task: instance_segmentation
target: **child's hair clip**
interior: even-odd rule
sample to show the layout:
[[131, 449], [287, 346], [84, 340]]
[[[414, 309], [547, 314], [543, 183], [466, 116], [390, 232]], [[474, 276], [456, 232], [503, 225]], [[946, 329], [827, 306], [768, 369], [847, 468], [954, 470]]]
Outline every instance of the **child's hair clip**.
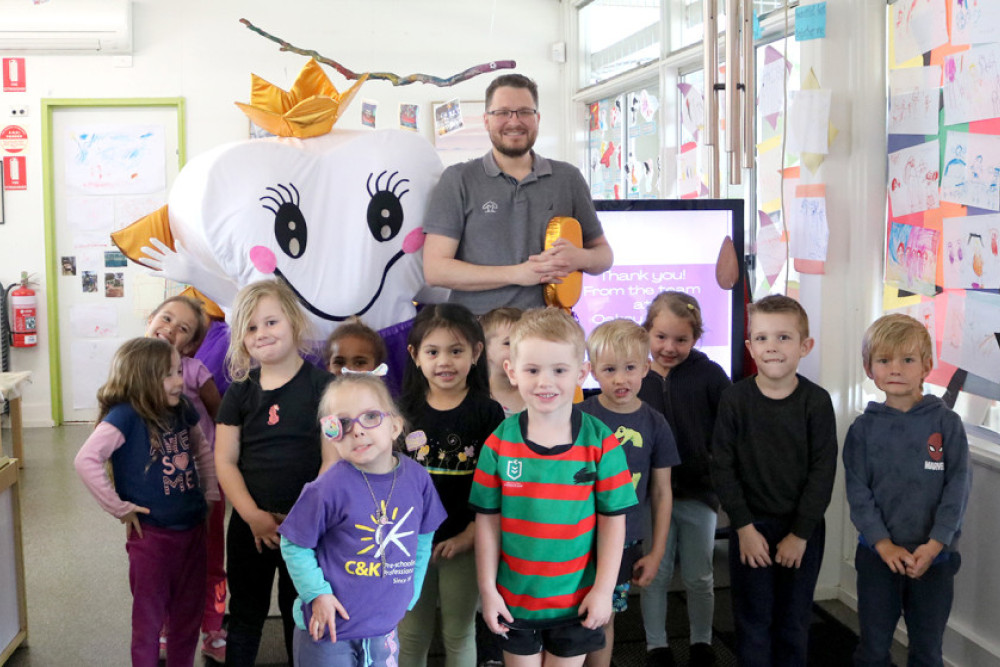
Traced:
[[689, 303], [686, 304], [686, 305], [689, 310], [694, 311], [696, 310], [696, 308], [693, 304]]
[[423, 447], [427, 442], [427, 438], [425, 432], [421, 430], [410, 432], [405, 438], [405, 444], [407, 451], [411, 452], [416, 451]]
[[373, 375], [377, 377], [383, 377], [387, 374], [388, 370], [387, 364], [383, 362], [374, 369], [370, 371], [357, 371], [345, 367], [341, 370], [342, 374], [366, 374]]

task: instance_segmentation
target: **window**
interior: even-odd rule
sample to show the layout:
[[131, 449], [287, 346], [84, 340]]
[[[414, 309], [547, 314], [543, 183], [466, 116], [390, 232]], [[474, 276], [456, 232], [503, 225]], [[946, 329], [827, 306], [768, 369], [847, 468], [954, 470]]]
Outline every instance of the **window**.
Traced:
[[661, 198], [660, 187], [662, 169], [659, 145], [659, 98], [656, 87], [650, 86], [589, 104], [589, 148], [588, 158], [592, 196], [596, 199], [628, 199]]
[[584, 86], [599, 83], [640, 65], [656, 60], [660, 55], [660, 0], [593, 0], [579, 9], [579, 31], [586, 71]]

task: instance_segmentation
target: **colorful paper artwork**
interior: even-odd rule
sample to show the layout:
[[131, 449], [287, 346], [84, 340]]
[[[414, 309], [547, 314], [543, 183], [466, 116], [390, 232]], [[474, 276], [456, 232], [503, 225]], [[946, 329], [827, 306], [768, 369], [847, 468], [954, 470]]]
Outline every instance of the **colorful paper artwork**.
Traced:
[[678, 184], [678, 192], [682, 198], [693, 198], [698, 196], [700, 180], [698, 169], [698, 151], [696, 142], [690, 142], [683, 145], [677, 159], [678, 170], [677, 174]]
[[1000, 288], [1000, 214], [991, 214], [956, 218], [945, 218], [942, 223], [943, 237], [943, 279], [945, 288], [986, 289]]
[[997, 37], [996, 31], [1000, 23], [1000, 4], [994, 0], [949, 0], [951, 7], [951, 44], [958, 45], [984, 43], [996, 41]]
[[758, 211], [760, 225], [757, 237], [757, 261], [769, 284], [773, 285], [786, 262], [786, 246], [778, 224], [773, 221], [772, 217], [763, 211]]
[[996, 383], [1000, 383], [1000, 346], [997, 341], [996, 332], [1000, 332], [1000, 295], [971, 291], [948, 293], [946, 319], [941, 350], [941, 359], [956, 366], [967, 370]]
[[907, 68], [894, 70], [889, 72], [890, 90], [889, 129], [890, 134], [938, 134], [941, 79], [941, 66]]
[[414, 131], [418, 130], [417, 120], [419, 108], [417, 104], [403, 103], [399, 103], [399, 128]]
[[701, 91], [686, 83], [678, 83], [678, 89], [682, 96], [681, 113], [681, 121], [685, 130], [697, 141], [699, 137], [699, 132], [704, 128], [704, 99]]
[[934, 297], [936, 290], [935, 286], [939, 232], [936, 230], [897, 223], [892, 223], [889, 236], [885, 274], [885, 281], [907, 291]]
[[374, 129], [376, 126], [376, 120], [378, 104], [377, 101], [371, 100], [363, 100], [361, 110], [361, 123], [364, 127], [368, 127]]
[[945, 58], [943, 84], [945, 126], [988, 119], [1000, 116], [1000, 44], [994, 43], [974, 46], [967, 50], [950, 55]]
[[784, 77], [791, 74], [792, 64], [776, 49], [769, 44], [765, 49], [764, 65], [762, 71], [758, 104], [758, 114], [768, 122], [772, 129], [776, 129], [777, 121], [784, 106], [785, 88]]
[[939, 207], [939, 142], [934, 140], [889, 154], [889, 193], [893, 215], [898, 217]]
[[434, 111], [435, 131], [438, 136], [443, 136], [462, 129], [464, 125], [460, 100], [454, 99], [434, 107]]
[[890, 6], [890, 28], [893, 32], [895, 48], [895, 64], [902, 63], [948, 42], [947, 23], [947, 11], [945, 0], [922, 0], [918, 2], [897, 2]]
[[782, 135], [776, 135], [757, 146], [757, 173], [760, 208], [769, 213], [780, 210], [781, 194], [781, 168], [782, 152], [780, 148]]
[[66, 189], [68, 195], [121, 194], [135, 194], [162, 191], [166, 185], [165, 130], [161, 125], [113, 125], [107, 124], [71, 129], [66, 143], [65, 168]]
[[949, 131], [947, 135], [943, 171], [941, 181], [941, 199], [979, 208], [1000, 211], [1000, 136]]
[[822, 262], [826, 259], [829, 233], [826, 214], [825, 186], [821, 184], [809, 184], [796, 187], [796, 198], [792, 204], [789, 224], [790, 238], [790, 253], [793, 258]]
[[804, 41], [825, 38], [826, 34], [826, 1], [807, 5], [801, 5], [796, 8], [795, 15], [795, 41]]
[[829, 149], [829, 122], [832, 90], [803, 89], [791, 93], [788, 115], [787, 146], [788, 152], [799, 154], [806, 153], [827, 154]]

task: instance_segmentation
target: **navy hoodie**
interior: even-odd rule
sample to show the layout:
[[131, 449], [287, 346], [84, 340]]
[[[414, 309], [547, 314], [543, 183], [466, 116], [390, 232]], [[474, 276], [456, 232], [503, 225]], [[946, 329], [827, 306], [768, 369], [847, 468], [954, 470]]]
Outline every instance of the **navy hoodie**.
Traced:
[[711, 459], [710, 448], [721, 394], [731, 383], [724, 370], [700, 350], [692, 349], [688, 357], [670, 371], [665, 378], [651, 369], [643, 380], [638, 397], [664, 415], [673, 432], [682, 464], [672, 469], [671, 478], [674, 499], [697, 499], [717, 511], [719, 503], [711, 482]]
[[941, 542], [947, 550], [955, 550], [971, 486], [968, 442], [961, 419], [936, 396], [927, 395], [906, 413], [877, 402], [870, 402], [863, 414], [855, 420], [848, 432], [843, 451], [847, 496], [851, 511], [851, 518], [861, 535], [862, 541], [870, 546], [885, 538], [911, 551], [931, 539]]

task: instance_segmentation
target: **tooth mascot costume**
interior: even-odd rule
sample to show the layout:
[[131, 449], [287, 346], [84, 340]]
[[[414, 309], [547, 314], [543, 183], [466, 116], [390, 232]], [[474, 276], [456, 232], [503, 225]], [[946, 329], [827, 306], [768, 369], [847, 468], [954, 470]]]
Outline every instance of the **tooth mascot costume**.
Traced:
[[[413, 301], [424, 286], [422, 267], [423, 219], [429, 194], [441, 175], [442, 163], [428, 141], [416, 133], [398, 130], [330, 131], [365, 78], [340, 95], [317, 63], [310, 60], [287, 93], [254, 75], [251, 105], [237, 104], [257, 125], [278, 136], [225, 144], [198, 156], [185, 165], [172, 186], [167, 206], [112, 235], [115, 242], [129, 258], [155, 270], [156, 274], [191, 286], [226, 311], [241, 287], [261, 279], [278, 279], [288, 284], [311, 319], [319, 342], [348, 317], [357, 316], [382, 334], [390, 351], [389, 368], [391, 386], [397, 387], [406, 359], [405, 339], [415, 312]], [[221, 361], [205, 364], [218, 376]], [[221, 342], [206, 340], [208, 347], [221, 346]]]

